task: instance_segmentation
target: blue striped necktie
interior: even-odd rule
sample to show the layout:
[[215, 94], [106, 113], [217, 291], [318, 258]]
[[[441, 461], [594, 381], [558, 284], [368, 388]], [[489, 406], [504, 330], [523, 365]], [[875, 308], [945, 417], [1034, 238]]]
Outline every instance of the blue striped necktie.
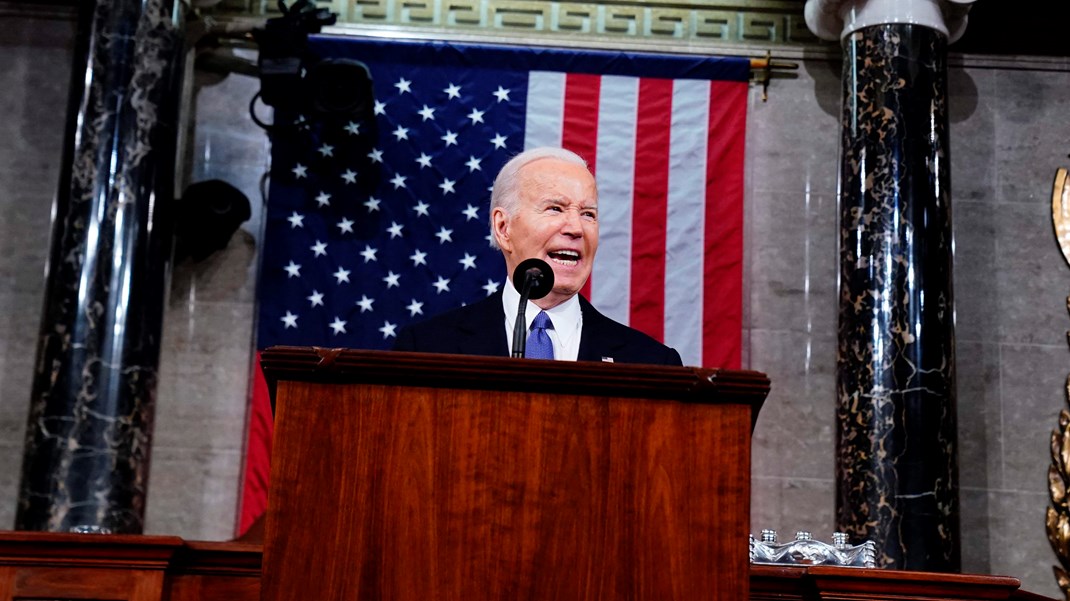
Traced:
[[543, 310], [534, 318], [527, 340], [525, 357], [533, 359], [554, 359], [553, 344], [546, 330], [553, 329], [553, 325], [548, 314]]

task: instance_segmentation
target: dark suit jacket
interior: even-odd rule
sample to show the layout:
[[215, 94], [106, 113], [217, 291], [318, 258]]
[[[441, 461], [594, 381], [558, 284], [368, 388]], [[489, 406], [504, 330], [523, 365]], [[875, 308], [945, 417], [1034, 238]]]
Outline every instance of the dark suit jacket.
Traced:
[[[394, 347], [395, 351], [406, 351], [507, 357], [510, 353], [504, 328], [505, 317], [502, 301], [502, 292], [498, 292], [478, 302], [403, 328], [398, 335]], [[671, 365], [682, 365], [681, 357], [677, 351], [658, 342], [645, 334], [616, 322], [600, 313], [581, 295], [579, 299], [583, 318], [578, 357], [579, 361], [602, 361], [606, 358], [612, 358], [614, 362]]]

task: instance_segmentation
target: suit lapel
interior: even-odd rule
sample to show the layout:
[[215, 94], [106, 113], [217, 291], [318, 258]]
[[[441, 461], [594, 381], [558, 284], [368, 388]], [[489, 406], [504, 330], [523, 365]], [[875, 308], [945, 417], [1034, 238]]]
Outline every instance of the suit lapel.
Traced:
[[613, 330], [609, 327], [612, 322], [595, 309], [584, 297], [579, 297], [583, 320], [579, 350], [577, 359], [581, 361], [602, 361], [606, 358], [613, 358], [616, 350], [625, 344], [624, 340], [614, 336]]
[[457, 341], [460, 353], [488, 356], [509, 356], [504, 326], [505, 315], [502, 302], [502, 294], [500, 291], [471, 306], [472, 310], [467, 312], [458, 325], [460, 337]]

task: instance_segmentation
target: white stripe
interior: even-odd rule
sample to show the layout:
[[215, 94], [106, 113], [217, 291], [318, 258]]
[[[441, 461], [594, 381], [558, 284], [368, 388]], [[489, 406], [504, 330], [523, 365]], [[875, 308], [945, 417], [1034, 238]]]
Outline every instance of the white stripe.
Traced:
[[566, 80], [566, 74], [557, 72], [542, 72], [534, 71], [529, 74], [524, 149], [528, 149], [545, 146], [560, 147], [562, 142], [564, 99]]
[[665, 284], [665, 343], [680, 351], [685, 365], [701, 365], [703, 301], [704, 215], [706, 196], [707, 141], [710, 82], [697, 80], [678, 80], [674, 82], [671, 121], [667, 210], [667, 238]]
[[591, 302], [608, 317], [628, 325], [629, 316], [632, 239], [632, 209], [634, 186], [634, 168], [639, 78], [603, 75], [599, 97], [596, 179], [599, 193], [599, 247], [592, 277]]

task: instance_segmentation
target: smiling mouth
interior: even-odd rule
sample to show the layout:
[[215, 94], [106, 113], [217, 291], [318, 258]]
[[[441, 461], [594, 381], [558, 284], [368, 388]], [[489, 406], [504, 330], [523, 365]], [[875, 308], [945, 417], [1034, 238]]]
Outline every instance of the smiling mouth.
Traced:
[[556, 251], [552, 251], [548, 253], [550, 260], [558, 264], [571, 267], [577, 265], [580, 257], [578, 252], [571, 250], [560, 250]]

